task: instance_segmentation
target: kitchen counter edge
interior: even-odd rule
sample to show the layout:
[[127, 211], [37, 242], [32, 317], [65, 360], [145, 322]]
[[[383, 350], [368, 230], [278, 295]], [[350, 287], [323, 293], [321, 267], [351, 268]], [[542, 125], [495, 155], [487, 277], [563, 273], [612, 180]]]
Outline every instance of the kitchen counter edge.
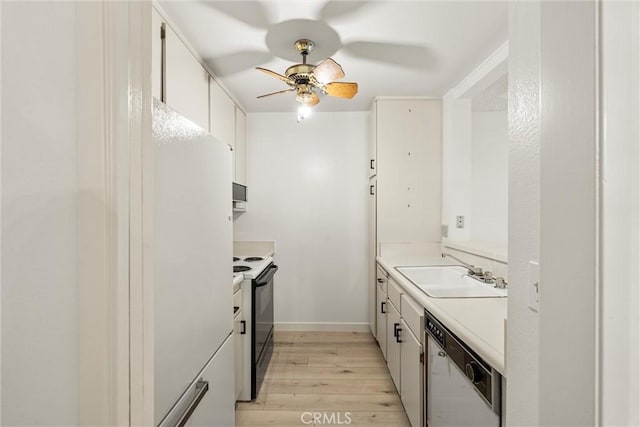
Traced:
[[[401, 266], [417, 266], [444, 265], [437, 259], [428, 259], [421, 263], [411, 262], [402, 262], [402, 257], [381, 257], [376, 258], [378, 264], [417, 302], [430, 312], [449, 329], [477, 353], [481, 357], [502, 375], [506, 377], [505, 372], [504, 342], [505, 338], [504, 327], [502, 329], [501, 340], [482, 335], [474, 331], [473, 323], [478, 321], [485, 322], [491, 320], [497, 324], [504, 321], [503, 313], [506, 318], [506, 310], [507, 298], [432, 298], [426, 295], [394, 268]], [[476, 305], [474, 313], [467, 313], [466, 318], [457, 318], [450, 312], [452, 307], [470, 304]], [[504, 305], [502, 313], [495, 313], [495, 304]]]

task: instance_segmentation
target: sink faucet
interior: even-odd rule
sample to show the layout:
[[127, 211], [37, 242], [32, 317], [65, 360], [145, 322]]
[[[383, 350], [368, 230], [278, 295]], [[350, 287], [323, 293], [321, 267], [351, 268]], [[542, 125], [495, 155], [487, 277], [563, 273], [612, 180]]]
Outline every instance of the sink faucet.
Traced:
[[[463, 266], [468, 269], [470, 277], [471, 276], [484, 276], [482, 268], [473, 266], [473, 265], [465, 263], [465, 262], [450, 254], [446, 253], [443, 252], [441, 255], [443, 259], [447, 257], [449, 257], [455, 260], [461, 264]], [[491, 277], [491, 273], [487, 272], [489, 276], [490, 277]]]
[[507, 285], [507, 282], [501, 277], [497, 277], [495, 280], [495, 288], [502, 289], [506, 289]]

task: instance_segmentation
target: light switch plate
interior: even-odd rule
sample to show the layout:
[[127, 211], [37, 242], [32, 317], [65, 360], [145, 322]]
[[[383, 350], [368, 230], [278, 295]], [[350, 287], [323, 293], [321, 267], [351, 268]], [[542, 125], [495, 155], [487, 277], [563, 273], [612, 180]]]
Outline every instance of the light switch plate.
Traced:
[[456, 216], [456, 228], [459, 229], [463, 229], [464, 227], [464, 216]]
[[447, 238], [448, 236], [448, 225], [441, 225], [441, 237]]
[[537, 261], [530, 261], [529, 264], [528, 280], [529, 294], [529, 308], [534, 311], [538, 313], [539, 301], [539, 293], [540, 289], [539, 274], [539, 265]]

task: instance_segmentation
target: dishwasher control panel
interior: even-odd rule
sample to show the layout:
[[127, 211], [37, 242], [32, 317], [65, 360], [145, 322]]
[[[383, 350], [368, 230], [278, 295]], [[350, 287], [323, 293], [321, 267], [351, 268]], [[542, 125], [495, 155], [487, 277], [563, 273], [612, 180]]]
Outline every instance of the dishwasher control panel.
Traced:
[[444, 330], [437, 321], [429, 316], [424, 316], [426, 328], [433, 338], [444, 348], [446, 347]]

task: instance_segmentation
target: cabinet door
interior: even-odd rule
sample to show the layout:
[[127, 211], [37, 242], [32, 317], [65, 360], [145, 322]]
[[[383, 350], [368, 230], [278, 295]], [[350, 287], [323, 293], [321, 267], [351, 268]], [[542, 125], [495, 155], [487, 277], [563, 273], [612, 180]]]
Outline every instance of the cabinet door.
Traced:
[[[218, 83], [211, 77], [210, 86], [210, 133], [219, 140], [224, 143], [229, 145], [235, 149], [235, 104]], [[233, 169], [233, 176], [235, 176], [235, 163]]]
[[221, 347], [201, 374], [201, 380], [207, 382], [209, 389], [200, 402], [186, 424], [191, 427], [226, 427], [235, 425], [234, 390], [234, 378], [233, 367], [234, 345], [230, 336]]
[[376, 337], [383, 354], [385, 361], [387, 358], [387, 310], [386, 306], [388, 305], [386, 294], [381, 290], [379, 286], [376, 286], [377, 292], [376, 317], [377, 331]]
[[246, 323], [243, 317], [243, 312], [242, 310], [237, 313], [237, 315], [234, 320], [234, 333], [233, 337], [234, 349], [235, 395], [235, 399], [238, 400], [243, 388], [244, 382], [244, 336], [246, 332]]
[[205, 130], [208, 130], [209, 112], [209, 75], [196, 58], [170, 27], [166, 25], [165, 36], [165, 103]]
[[409, 328], [406, 322], [402, 318], [400, 336], [401, 342], [400, 346], [401, 366], [401, 388], [400, 393], [403, 404], [410, 422], [413, 427], [421, 427], [422, 399], [423, 391], [422, 382], [423, 376], [421, 359], [422, 349], [421, 343], [414, 335]]
[[441, 102], [437, 100], [378, 100], [376, 113], [378, 200], [378, 240], [384, 242], [436, 242], [440, 241], [441, 191]]
[[376, 175], [376, 141], [377, 137], [376, 128], [376, 121], [377, 101], [374, 101], [371, 108], [370, 115], [370, 124], [369, 147], [369, 156], [368, 173], [369, 177]]
[[245, 113], [235, 105], [235, 177], [234, 182], [245, 185], [247, 185], [247, 121]]
[[395, 333], [401, 326], [400, 314], [394, 306], [390, 303], [386, 305], [387, 311], [387, 365], [396, 388], [399, 392], [401, 389], [400, 366], [400, 343]]
[[369, 323], [372, 334], [377, 337], [377, 316], [379, 305], [377, 302], [377, 274], [376, 251], [377, 242], [376, 241], [376, 190], [376, 181], [374, 176], [369, 182], [369, 210], [368, 249], [369, 251], [368, 256], [369, 280], [368, 293], [369, 299], [368, 303], [369, 309]]
[[152, 72], [152, 95], [157, 99], [162, 101], [161, 97], [162, 91], [162, 49], [163, 51], [162, 42], [162, 26], [164, 22], [161, 16], [156, 10], [155, 8], [152, 8], [152, 64], [151, 68]]

